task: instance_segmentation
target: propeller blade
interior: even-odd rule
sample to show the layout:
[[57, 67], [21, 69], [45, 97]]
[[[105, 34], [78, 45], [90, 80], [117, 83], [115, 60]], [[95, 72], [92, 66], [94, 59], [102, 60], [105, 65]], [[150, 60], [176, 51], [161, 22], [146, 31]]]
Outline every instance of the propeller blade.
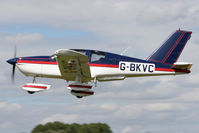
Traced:
[[16, 58], [17, 50], [16, 46], [15, 44], [14, 51], [14, 58]]
[[14, 83], [15, 75], [15, 66], [17, 65], [13, 64], [12, 75], [12, 83]]

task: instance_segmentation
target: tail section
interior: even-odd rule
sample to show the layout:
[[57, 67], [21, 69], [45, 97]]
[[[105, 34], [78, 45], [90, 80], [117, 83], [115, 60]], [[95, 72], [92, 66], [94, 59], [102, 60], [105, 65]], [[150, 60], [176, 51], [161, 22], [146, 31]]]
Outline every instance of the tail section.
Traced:
[[192, 32], [188, 31], [183, 31], [179, 29], [180, 30], [175, 31], [168, 39], [167, 41], [163, 43], [163, 45], [152, 54], [148, 59], [149, 61], [153, 61], [171, 65], [175, 63], [179, 57], [184, 47], [189, 39], [190, 39]]

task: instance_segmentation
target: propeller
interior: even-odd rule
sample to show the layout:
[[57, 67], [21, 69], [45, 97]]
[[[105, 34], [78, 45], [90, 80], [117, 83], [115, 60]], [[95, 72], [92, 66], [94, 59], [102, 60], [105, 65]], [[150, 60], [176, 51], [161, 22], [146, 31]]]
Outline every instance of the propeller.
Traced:
[[[13, 65], [12, 72], [12, 83], [14, 83], [15, 75], [16, 61]], [[17, 51], [16, 53], [17, 49], [16, 51], [16, 46], [15, 44], [14, 51], [14, 59], [16, 59], [16, 57]]]
[[16, 47], [15, 45], [14, 52], [14, 58], [7, 60], [8, 63], [12, 65], [13, 65], [12, 70], [12, 83], [14, 83], [15, 75], [16, 62], [17, 62], [16, 54], [17, 52]]

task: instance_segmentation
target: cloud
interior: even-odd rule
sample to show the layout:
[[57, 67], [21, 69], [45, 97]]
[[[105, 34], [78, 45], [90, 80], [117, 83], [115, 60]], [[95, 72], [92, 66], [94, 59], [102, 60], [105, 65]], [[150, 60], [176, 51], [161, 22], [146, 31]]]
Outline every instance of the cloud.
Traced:
[[147, 109], [149, 111], [155, 111], [153, 112], [160, 111], [164, 111], [179, 110], [185, 110], [186, 109], [185, 105], [181, 104], [171, 103], [155, 103], [151, 104], [147, 104], [145, 107], [145, 109]]
[[13, 123], [11, 122], [5, 122], [0, 124], [0, 128], [9, 128], [13, 126]]
[[41, 34], [37, 33], [31, 33], [33, 34], [25, 33], [18, 33], [16, 34], [4, 35], [0, 37], [0, 42], [3, 44], [13, 44], [18, 45], [25, 44], [29, 44], [33, 42], [41, 40], [43, 37]]
[[[164, 77], [154, 77], [148, 78], [150, 77], [136, 78], [130, 78], [123, 81], [118, 82], [117, 84], [119, 84], [121, 82], [122, 86], [115, 86], [115, 84], [113, 83], [109, 83], [113, 86], [108, 85], [110, 89], [107, 90], [107, 89], [97, 93], [96, 96], [97, 98], [104, 99], [113, 99], [118, 100], [116, 99], [127, 100], [133, 100], [131, 99], [138, 100], [156, 100], [169, 99], [175, 96], [177, 92], [181, 91], [178, 87], [181, 85], [175, 81], [179, 78], [176, 76], [177, 77], [171, 76], [166, 76]], [[106, 84], [105, 87], [107, 86]]]
[[[8, 12], [0, 15], [1, 23], [9, 23], [13, 22], [20, 24], [41, 24], [61, 28], [75, 28], [97, 32], [103, 35], [102, 33], [106, 34], [106, 32], [114, 34], [123, 35], [120, 33], [128, 33], [132, 35], [133, 31], [137, 24], [141, 22], [153, 24], [152, 22], [156, 22], [157, 20], [162, 22], [167, 21], [165, 23], [174, 19], [183, 17], [186, 11], [182, 12], [180, 11], [187, 8], [185, 8], [186, 5], [180, 2], [172, 2], [174, 3], [166, 2], [152, 2], [154, 3], [136, 0], [132, 1], [128, 0], [128, 1], [103, 0], [99, 1], [88, 0], [82, 1], [52, 1], [47, 3], [44, 1], [24, 1], [16, 1], [12, 2], [8, 1], [2, 2], [0, 6], [1, 12]], [[193, 13], [192, 14], [198, 10], [196, 9], [189, 12]], [[133, 30], [127, 30], [129, 26]], [[120, 32], [114, 32], [118, 30], [118, 28]]]
[[71, 123], [75, 122], [78, 118], [78, 115], [76, 114], [54, 114], [54, 115], [44, 118], [41, 122], [41, 123], [45, 123], [44, 124], [48, 122], [60, 121], [63, 122], [67, 123]]
[[7, 78], [3, 73], [4, 72], [0, 72], [0, 82], [3, 83], [5, 82]]
[[130, 105], [120, 106], [120, 107], [115, 113], [115, 115], [121, 119], [134, 119], [138, 118], [141, 114], [143, 110], [143, 106], [139, 104], [128, 104]]
[[199, 89], [198, 91], [199, 88], [195, 88], [196, 89], [190, 89], [192, 90], [185, 92], [187, 93], [183, 93], [177, 97], [175, 98], [178, 100], [180, 100], [186, 102], [198, 102], [199, 100], [199, 96], [198, 98], [199, 93]]
[[132, 128], [131, 127], [127, 127], [123, 129], [121, 133], [132, 133]]
[[140, 12], [140, 13], [137, 18], [138, 18], [138, 22], [140, 22], [148, 25], [149, 24], [155, 23], [158, 24], [167, 23], [174, 20], [177, 21], [186, 17], [185, 14], [185, 12], [181, 12], [181, 11], [186, 9], [184, 4], [183, 3], [179, 3], [175, 2], [171, 4], [171, 3], [168, 4], [164, 2], [165, 3], [160, 4], [160, 3], [152, 5], [152, 4], [148, 6]]
[[22, 107], [20, 104], [14, 103], [0, 102], [0, 107], [1, 111], [4, 111], [13, 112], [21, 109]]
[[198, 76], [199, 78], [199, 73], [194, 73], [194, 71], [191, 75], [187, 75], [185, 79], [185, 84], [192, 85], [192, 86], [195, 85], [197, 87], [199, 84], [199, 80]]
[[118, 110], [117, 109], [117, 105], [112, 103], [104, 103], [106, 104], [102, 104], [100, 107], [105, 110], [112, 111]]

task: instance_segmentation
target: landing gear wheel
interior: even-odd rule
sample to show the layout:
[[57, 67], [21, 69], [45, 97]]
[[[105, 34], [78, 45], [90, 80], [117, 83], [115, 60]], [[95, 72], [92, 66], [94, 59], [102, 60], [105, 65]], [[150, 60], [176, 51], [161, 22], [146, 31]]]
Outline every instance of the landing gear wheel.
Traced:
[[75, 96], [78, 98], [84, 98], [81, 96]]
[[35, 92], [30, 91], [26, 91], [30, 94], [34, 94]]

